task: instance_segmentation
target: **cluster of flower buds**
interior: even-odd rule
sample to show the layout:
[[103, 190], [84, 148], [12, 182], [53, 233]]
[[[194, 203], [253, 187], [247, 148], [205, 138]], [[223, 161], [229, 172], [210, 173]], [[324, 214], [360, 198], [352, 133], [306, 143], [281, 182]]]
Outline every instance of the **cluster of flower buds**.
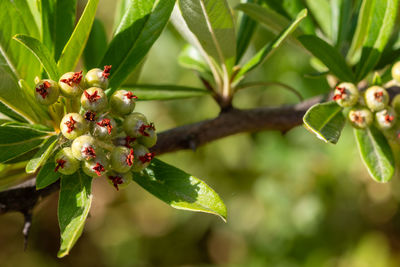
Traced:
[[65, 115], [62, 119], [60, 125], [60, 130], [66, 141], [64, 147], [55, 155], [55, 171], [65, 175], [71, 175], [81, 167], [84, 173], [92, 177], [105, 177], [116, 189], [123, 188], [132, 180], [132, 172], [140, 172], [149, 165], [154, 155], [148, 149], [156, 144], [157, 139], [154, 124], [149, 122], [143, 114], [134, 111], [137, 97], [131, 92], [124, 90], [117, 90], [108, 100], [104, 91], [108, 86], [108, 80], [111, 66], [105, 66], [103, 70], [96, 68], [89, 71], [84, 78], [82, 72], [70, 72], [63, 75], [58, 83], [50, 80], [43, 80], [36, 84], [35, 91], [36, 97], [40, 103], [48, 105], [55, 103], [60, 95], [67, 98], [80, 98], [80, 110]]
[[[354, 84], [345, 82], [339, 84], [335, 89], [333, 99], [339, 105], [345, 108], [349, 108], [347, 117], [354, 128], [363, 129], [367, 128], [374, 123], [378, 128], [389, 133], [394, 130], [396, 131], [398, 123], [398, 114], [400, 114], [400, 95], [397, 95], [392, 101], [390, 106], [389, 103], [389, 95], [387, 91], [384, 87], [375, 85], [370, 87], [361, 93]], [[400, 62], [399, 62], [392, 67], [392, 77], [395, 82], [400, 83]], [[396, 138], [400, 137], [396, 132]]]

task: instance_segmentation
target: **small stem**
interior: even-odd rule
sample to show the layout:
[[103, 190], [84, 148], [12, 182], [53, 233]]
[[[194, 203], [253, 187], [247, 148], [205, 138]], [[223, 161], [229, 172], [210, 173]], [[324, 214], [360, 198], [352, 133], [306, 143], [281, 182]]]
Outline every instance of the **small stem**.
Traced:
[[96, 144], [106, 150], [110, 151], [110, 152], [114, 149], [114, 145], [106, 143], [102, 141], [98, 140], [96, 140]]
[[286, 84], [279, 82], [252, 82], [250, 83], [246, 83], [238, 86], [236, 89], [237, 90], [245, 89], [255, 87], [266, 87], [275, 85], [280, 86], [295, 94], [299, 99], [301, 101], [305, 100], [304, 99], [300, 93], [294, 88]]

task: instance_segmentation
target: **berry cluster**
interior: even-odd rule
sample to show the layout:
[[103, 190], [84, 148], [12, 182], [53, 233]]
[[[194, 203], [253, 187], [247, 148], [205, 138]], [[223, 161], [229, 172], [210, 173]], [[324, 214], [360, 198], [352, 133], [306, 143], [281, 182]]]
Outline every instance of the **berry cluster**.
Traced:
[[62, 119], [60, 125], [60, 130], [66, 141], [62, 149], [55, 155], [55, 171], [65, 175], [70, 175], [74, 173], [81, 167], [84, 173], [92, 177], [105, 176], [110, 183], [117, 189], [125, 187], [132, 179], [132, 172], [139, 172], [148, 166], [154, 155], [149, 150], [157, 141], [154, 124], [148, 122], [146, 117], [142, 113], [134, 112], [136, 96], [132, 92], [124, 90], [117, 90], [108, 100], [104, 91], [108, 86], [108, 82], [111, 66], [105, 66], [103, 70], [97, 68], [90, 70], [84, 78], [82, 72], [68, 72], [61, 77], [58, 83], [48, 79], [39, 81], [35, 87], [35, 97], [41, 104], [50, 105], [56, 102], [60, 96], [70, 99], [80, 98], [80, 110], [66, 114]]
[[[339, 105], [345, 108], [349, 108], [347, 117], [353, 127], [360, 129], [365, 129], [374, 123], [378, 128], [388, 133], [392, 133], [385, 130], [396, 130], [397, 128], [398, 114], [400, 114], [400, 95], [397, 95], [392, 101], [391, 105], [389, 105], [389, 95], [387, 91], [384, 87], [376, 85], [370, 87], [361, 93], [354, 84], [345, 82], [339, 84], [335, 89], [333, 99]], [[400, 62], [399, 62], [392, 67], [392, 76], [395, 82], [400, 83]], [[396, 138], [400, 137], [396, 132]]]

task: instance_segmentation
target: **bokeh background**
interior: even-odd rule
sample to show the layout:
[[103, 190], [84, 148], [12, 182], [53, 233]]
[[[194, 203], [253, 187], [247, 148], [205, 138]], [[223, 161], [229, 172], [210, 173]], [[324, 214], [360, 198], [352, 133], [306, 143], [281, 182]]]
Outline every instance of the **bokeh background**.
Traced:
[[[59, 242], [59, 232], [57, 220], [57, 193], [45, 199], [35, 209], [28, 250], [24, 253], [22, 233], [23, 219], [22, 214], [12, 213], [0, 216], [0, 266], [239, 266], [317, 267], [322, 266], [383, 267], [400, 265], [400, 215], [399, 211], [400, 189], [399, 176], [386, 184], [378, 184], [369, 177], [359, 158], [352, 131], [348, 126], [337, 145], [324, 144], [301, 126], [284, 134], [277, 132], [265, 132], [241, 134], [225, 138], [192, 151], [180, 151], [159, 157], [204, 180], [221, 195], [229, 210], [227, 223], [212, 215], [186, 212], [173, 209], [132, 183], [126, 190], [117, 192], [106, 182], [100, 179], [94, 182], [94, 202], [84, 233], [69, 256], [60, 260], [56, 258]], [[285, 43], [258, 71], [247, 77], [248, 81], [279, 81], [297, 88], [305, 98], [329, 91], [329, 87], [323, 77], [309, 78], [313, 71], [309, 63], [309, 56], [301, 49]], [[151, 50], [140, 79], [140, 83], [172, 84], [201, 86], [195, 74], [179, 66], [176, 60], [185, 43], [170, 24]], [[160, 102], [140, 102], [137, 109], [147, 115], [160, 131], [173, 127], [217, 116], [219, 109], [209, 96], [194, 99]], [[299, 102], [294, 95], [278, 87], [267, 87], [240, 91], [233, 101], [236, 107], [276, 106]], [[116, 1], [100, 0], [98, 16], [106, 25], [109, 38], [112, 33]], [[253, 52], [274, 37], [271, 33], [259, 26], [249, 50]], [[239, 1], [230, 1], [232, 8]], [[85, 5], [81, 0], [80, 9]]]

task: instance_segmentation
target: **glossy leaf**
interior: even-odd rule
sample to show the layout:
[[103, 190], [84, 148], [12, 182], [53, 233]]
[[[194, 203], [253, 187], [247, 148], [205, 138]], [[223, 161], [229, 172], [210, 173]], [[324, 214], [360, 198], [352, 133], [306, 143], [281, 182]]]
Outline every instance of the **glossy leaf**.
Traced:
[[25, 169], [27, 173], [33, 173], [37, 171], [39, 167], [40, 167], [47, 161], [54, 149], [57, 143], [58, 137], [59, 136], [51, 136], [50, 138], [46, 139], [40, 149], [27, 164]]
[[0, 163], [9, 162], [14, 159], [20, 156], [25, 154], [30, 151], [38, 147], [42, 143], [43, 139], [39, 139], [37, 138], [35, 139], [30, 139], [22, 142], [6, 144], [0, 144]]
[[361, 54], [361, 49], [365, 39], [366, 39], [367, 34], [370, 24], [373, 11], [373, 7], [376, 0], [363, 0], [361, 6], [360, 11], [358, 17], [356, 29], [352, 41], [351, 46], [346, 57], [348, 61], [352, 64], [357, 62]]
[[11, 38], [18, 33], [34, 36], [38, 36], [38, 30], [35, 22], [26, 23], [26, 19], [30, 17], [29, 12], [29, 6], [26, 10], [26, 2], [20, 0], [16, 1], [6, 0], [0, 2], [0, 9], [2, 13], [0, 17], [0, 23], [1, 27], [0, 34], [0, 101], [10, 109], [22, 116], [28, 121], [33, 122], [39, 122], [40, 119], [37, 113], [40, 108], [32, 99], [33, 94], [33, 90], [28, 91], [22, 88], [18, 85], [18, 81], [23, 77], [29, 82], [29, 86], [34, 86], [33, 80], [36, 75], [40, 75], [41, 71], [40, 64], [33, 54]]
[[58, 60], [63, 49], [73, 31], [75, 23], [76, 12], [76, 8], [77, 0], [41, 0], [40, 4], [42, 16], [41, 20], [42, 24], [42, 40], [43, 44], [47, 47], [52, 55], [54, 60]]
[[92, 178], [86, 175], [80, 170], [74, 174], [69, 176], [61, 176], [60, 193], [58, 207], [58, 217], [61, 235], [61, 242], [60, 249], [57, 256], [60, 258], [68, 255], [73, 246], [82, 233], [91, 205], [92, 200], [91, 187]]
[[107, 47], [107, 37], [105, 29], [103, 23], [99, 19], [95, 19], [92, 28], [90, 35], [83, 54], [84, 62], [86, 69], [90, 69], [94, 68], [99, 67], [100, 60], [102, 59], [106, 51]]
[[246, 3], [244, 4], [240, 4], [234, 8], [243, 12], [252, 18], [260, 23], [273, 33], [277, 34], [283, 30], [290, 23], [290, 19], [287, 18], [279, 14], [272, 10], [253, 3]]
[[259, 65], [280, 46], [287, 37], [296, 29], [299, 24], [307, 15], [307, 10], [305, 9], [299, 13], [294, 21], [283, 31], [270, 43], [265, 46], [254, 56], [243, 66], [237, 76], [238, 78], [242, 76]]
[[210, 92], [204, 89], [190, 87], [171, 85], [134, 85], [130, 86], [121, 88], [123, 89], [132, 91], [138, 98], [139, 101], [144, 100], [167, 100], [187, 98], [202, 96], [206, 95], [210, 95]]
[[8, 107], [3, 103], [0, 100], [0, 113], [10, 118], [11, 119], [22, 122], [26, 122], [28, 121], [16, 112]]
[[90, 34], [92, 25], [94, 20], [99, 0], [89, 0], [74, 30], [67, 43], [64, 47], [61, 54], [58, 62], [58, 66], [60, 73], [64, 73], [73, 70], [76, 66], [82, 54], [87, 41]]
[[141, 186], [152, 194], [160, 199], [172, 207], [179, 209], [201, 212], [211, 213], [220, 216], [225, 222], [227, 215], [227, 213], [225, 205], [215, 191], [202, 181], [186, 173], [179, 169], [157, 159], [153, 159], [151, 164], [142, 173], [134, 173], [133, 179]]
[[[252, 37], [256, 29], [257, 23], [257, 22], [252, 19], [247, 15], [246, 14], [242, 14], [240, 18], [240, 22], [238, 31], [237, 42], [236, 47], [237, 45], [236, 58], [236, 64], [238, 63], [246, 51], [250, 43]], [[249, 3], [259, 2], [257, 1], [259, 0], [247, 0], [244, 2]]]
[[[276, 0], [278, 1], [276, 2], [280, 2], [285, 11], [289, 16], [290, 19], [294, 19], [298, 13], [302, 10], [308, 7], [304, 4], [303, 0]], [[315, 34], [315, 26], [311, 16], [307, 16], [302, 22], [299, 27], [305, 34]], [[270, 0], [263, 0], [268, 2]]]
[[178, 57], [178, 63], [183, 67], [197, 71], [201, 73], [210, 72], [209, 66], [207, 64], [203, 59], [199, 53], [193, 46], [188, 45], [184, 47], [184, 48]]
[[226, 0], [215, 1], [209, 0], [178, 0], [179, 6], [183, 17], [187, 25], [193, 34], [196, 36], [204, 50], [226, 71], [230, 73], [235, 62], [236, 50], [236, 42], [233, 18]]
[[24, 35], [17, 35], [13, 37], [14, 39], [22, 44], [34, 54], [41, 63], [48, 75], [50, 79], [55, 80], [53, 81], [58, 81], [59, 77], [58, 69], [56, 63], [50, 53], [48, 49], [38, 40], [32, 37]]
[[106, 65], [112, 65], [110, 80], [109, 80], [111, 89], [108, 93], [109, 96], [123, 83], [141, 62], [161, 33], [168, 21], [174, 5], [175, 0], [165, 0], [161, 1], [149, 0], [145, 1], [131, 0], [129, 9], [126, 12], [120, 24], [117, 29], [104, 57], [101, 62], [101, 66]]
[[334, 102], [332, 101], [325, 103], [319, 103], [313, 106], [308, 110], [304, 116], [303, 120], [305, 127], [317, 136], [321, 140], [335, 144], [338, 142], [342, 130], [346, 122], [345, 118], [342, 113], [342, 108]]
[[350, 82], [354, 81], [354, 76], [352, 71], [346, 63], [344, 59], [338, 51], [333, 47], [323, 40], [313, 35], [303, 35], [298, 38], [305, 48], [308, 50], [317, 58], [328, 67], [331, 72], [341, 80]]
[[392, 177], [394, 173], [395, 165], [394, 167], [395, 162], [394, 161], [393, 153], [386, 139], [382, 133], [377, 129], [374, 126], [369, 129], [361, 130], [355, 129], [354, 131], [357, 143], [361, 157], [369, 173], [373, 179], [379, 182], [388, 182]]
[[392, 33], [393, 28], [398, 10], [398, 0], [375, 0], [373, 7], [372, 17], [369, 18], [370, 22], [366, 38], [364, 42], [361, 57], [356, 69], [356, 74], [357, 82], [361, 80], [372, 70], [378, 62], [383, 51]]
[[332, 40], [336, 47], [340, 47], [345, 40], [348, 34], [349, 30], [351, 26], [351, 20], [352, 1], [342, 0], [331, 0], [332, 21]]
[[33, 139], [41, 138], [45, 136], [49, 135], [49, 132], [41, 129], [39, 129], [34, 126], [27, 124], [15, 125], [11, 125], [9, 124], [4, 126], [4, 123], [3, 126], [0, 126], [0, 145], [6, 145], [22, 143], [26, 141], [29, 141]]
[[330, 4], [328, 0], [306, 0], [307, 7], [309, 8], [310, 12], [315, 19], [322, 30], [328, 38], [332, 38], [332, 15]]
[[37, 176], [36, 177], [36, 190], [41, 189], [46, 187], [52, 184], [58, 180], [61, 176], [60, 172], [55, 172], [55, 169], [56, 165], [54, 159], [55, 156], [57, 152], [56, 150], [50, 157], [47, 161], [40, 169]]

